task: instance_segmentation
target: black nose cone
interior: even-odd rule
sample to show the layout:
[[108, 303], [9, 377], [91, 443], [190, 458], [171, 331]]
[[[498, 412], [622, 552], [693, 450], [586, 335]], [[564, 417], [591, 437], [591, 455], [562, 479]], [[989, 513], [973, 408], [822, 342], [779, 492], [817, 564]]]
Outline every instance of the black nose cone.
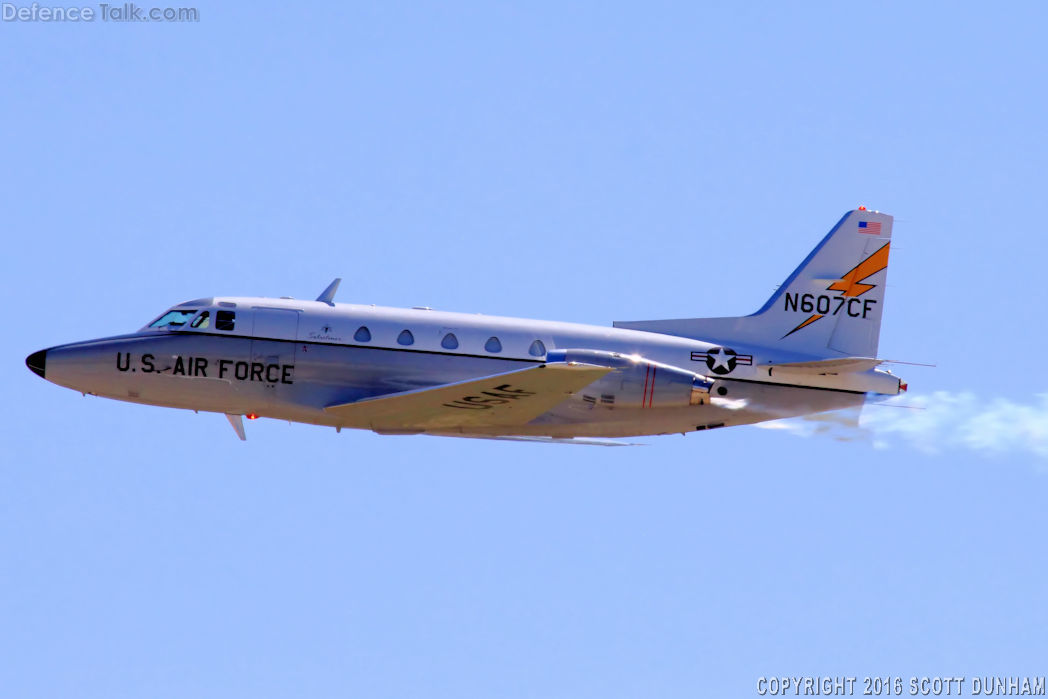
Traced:
[[46, 350], [41, 350], [29, 355], [26, 359], [26, 363], [27, 367], [39, 376], [45, 379]]

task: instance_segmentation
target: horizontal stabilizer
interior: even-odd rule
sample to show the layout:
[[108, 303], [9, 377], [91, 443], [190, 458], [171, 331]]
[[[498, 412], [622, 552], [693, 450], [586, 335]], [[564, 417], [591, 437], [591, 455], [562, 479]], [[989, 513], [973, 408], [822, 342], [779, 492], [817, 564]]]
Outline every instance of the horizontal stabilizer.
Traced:
[[757, 371], [767, 372], [767, 376], [774, 380], [794, 385], [867, 393], [868, 392], [892, 395], [897, 394], [906, 389], [899, 379], [890, 373], [876, 369], [884, 360], [865, 357], [847, 357], [831, 359], [799, 362], [761, 364]]
[[822, 375], [834, 375], [865, 372], [881, 364], [883, 360], [872, 358], [864, 358], [855, 357], [847, 358], [800, 362], [767, 364], [769, 370], [773, 369], [776, 376], [787, 373]]
[[324, 409], [343, 420], [345, 426], [366, 428], [381, 432], [418, 432], [457, 428], [520, 425], [526, 424], [567, 399], [570, 395], [610, 372], [613, 368], [566, 362], [545, 364], [486, 377], [372, 398], [350, 403], [330, 406]]

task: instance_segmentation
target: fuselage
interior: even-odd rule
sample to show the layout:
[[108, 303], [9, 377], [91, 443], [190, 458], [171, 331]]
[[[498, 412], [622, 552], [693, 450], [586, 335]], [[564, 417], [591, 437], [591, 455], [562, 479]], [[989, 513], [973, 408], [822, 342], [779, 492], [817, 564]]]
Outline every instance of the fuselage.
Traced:
[[89, 394], [138, 403], [225, 413], [241, 438], [245, 438], [241, 417], [266, 417], [375, 432], [543, 438], [611, 437], [688, 432], [861, 406], [867, 393], [894, 395], [907, 388], [877, 357], [893, 217], [861, 207], [845, 214], [758, 311], [748, 316], [615, 322], [614, 327], [446, 312], [333, 303], [341, 279], [334, 280], [314, 301], [241, 297], [205, 298], [176, 305], [136, 333], [49, 348], [27, 357], [28, 367], [50, 381]]
[[[661, 389], [661, 384], [616, 375], [565, 398], [564, 402], [523, 426], [469, 429], [468, 434], [567, 437], [608, 437], [685, 432], [804, 414], [862, 404], [864, 391], [795, 386], [766, 371], [767, 361], [785, 361], [781, 351], [771, 360], [760, 347], [734, 345], [730, 364], [714, 343], [657, 333], [587, 325], [416, 309], [404, 309], [289, 299], [228, 297], [201, 299], [177, 305], [136, 333], [58, 346], [32, 355], [26, 363], [49, 381], [86, 393], [130, 402], [254, 417], [258, 416], [337, 427], [375, 429], [368, 421], [354, 423], [325, 409], [331, 406], [494, 375], [544, 363], [549, 353], [564, 350], [595, 350], [666, 365], [660, 380], [672, 375], [709, 381], [711, 400], [693, 405], [682, 392]], [[448, 428], [443, 435], [468, 432]]]

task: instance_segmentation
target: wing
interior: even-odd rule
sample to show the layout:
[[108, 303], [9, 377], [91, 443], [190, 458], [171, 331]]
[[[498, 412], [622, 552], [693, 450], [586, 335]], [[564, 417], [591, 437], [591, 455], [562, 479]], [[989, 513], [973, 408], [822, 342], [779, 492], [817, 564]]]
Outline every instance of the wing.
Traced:
[[465, 427], [523, 425], [564, 401], [570, 395], [614, 369], [578, 363], [549, 363], [477, 379], [420, 389], [343, 404], [328, 406], [325, 410], [344, 420], [346, 426], [369, 428], [376, 431], [421, 431]]

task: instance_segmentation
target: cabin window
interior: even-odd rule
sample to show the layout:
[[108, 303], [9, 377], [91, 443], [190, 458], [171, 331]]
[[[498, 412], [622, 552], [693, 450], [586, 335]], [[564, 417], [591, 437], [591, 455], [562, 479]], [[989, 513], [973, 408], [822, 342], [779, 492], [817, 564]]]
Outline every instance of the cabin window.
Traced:
[[190, 323], [190, 327], [203, 330], [210, 327], [210, 315], [208, 311], [204, 311]]
[[358, 342], [368, 342], [372, 340], [372, 336], [369, 330], [366, 326], [362, 326], [357, 329], [354, 335], [354, 340]]
[[398, 344], [408, 346], [406, 345], [411, 345], [414, 343], [414, 339], [413, 335], [409, 330], [405, 329], [400, 334], [397, 339]]
[[502, 348], [501, 343], [497, 337], [493, 336], [486, 341], [485, 346], [485, 351], [492, 353], [496, 353], [501, 352]]
[[196, 314], [196, 310], [173, 310], [164, 314], [150, 325], [151, 328], [182, 327], [192, 316]]
[[452, 333], [447, 333], [443, 338], [441, 342], [441, 346], [446, 349], [453, 350], [459, 348], [459, 343], [456, 336]]
[[235, 312], [231, 311], [224, 311], [220, 310], [216, 312], [215, 328], [218, 330], [227, 331], [234, 331], [235, 323]]
[[544, 343], [540, 340], [536, 340], [529, 346], [529, 354], [536, 357], [540, 357], [546, 355], [546, 349]]

